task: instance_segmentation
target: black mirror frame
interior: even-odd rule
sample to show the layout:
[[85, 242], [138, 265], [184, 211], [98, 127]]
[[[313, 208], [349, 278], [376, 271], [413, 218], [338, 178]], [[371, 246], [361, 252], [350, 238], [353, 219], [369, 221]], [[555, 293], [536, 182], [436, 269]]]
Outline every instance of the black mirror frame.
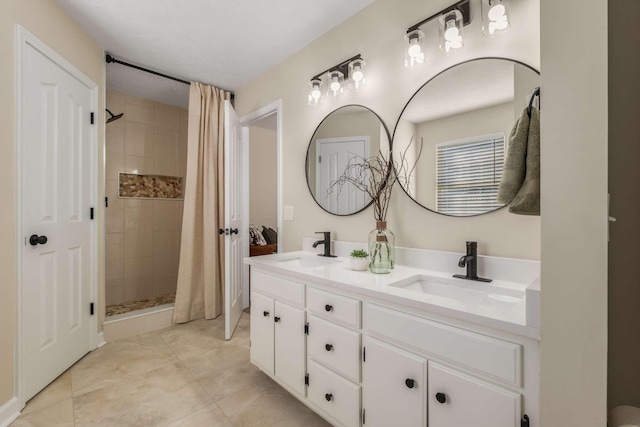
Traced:
[[[509, 58], [501, 57], [478, 57], [454, 64], [439, 72], [427, 80], [424, 84], [420, 86], [407, 102], [403, 108], [394, 127], [393, 136], [390, 144], [392, 164], [396, 165], [393, 161], [394, 157], [393, 146], [393, 138], [395, 138], [396, 132], [403, 114], [411, 102], [424, 87], [437, 77], [453, 68], [469, 63], [480, 60], [486, 60], [490, 59], [497, 60], [506, 60], [523, 66], [535, 72], [540, 76], [540, 72], [532, 66], [521, 61]], [[454, 218], [469, 218], [496, 212], [508, 206], [505, 205], [489, 211], [477, 214], [460, 216], [442, 213], [425, 206], [413, 198], [402, 185], [398, 184], [406, 195], [414, 202], [421, 207], [433, 213]]]
[[309, 166], [309, 157], [311, 144], [313, 141], [313, 137], [325, 120], [335, 112], [346, 107], [362, 107], [375, 115], [383, 127], [389, 144], [390, 160], [392, 157], [393, 147], [391, 135], [386, 124], [378, 114], [371, 109], [363, 105], [357, 104], [348, 104], [339, 107], [333, 110], [322, 119], [311, 135], [305, 157], [305, 177], [309, 193], [316, 204], [323, 210], [329, 214], [342, 217], [355, 215], [367, 209], [373, 203], [373, 199], [361, 209], [355, 212], [347, 214], [339, 214], [328, 211], [322, 206], [318, 202], [310, 187], [308, 174]]

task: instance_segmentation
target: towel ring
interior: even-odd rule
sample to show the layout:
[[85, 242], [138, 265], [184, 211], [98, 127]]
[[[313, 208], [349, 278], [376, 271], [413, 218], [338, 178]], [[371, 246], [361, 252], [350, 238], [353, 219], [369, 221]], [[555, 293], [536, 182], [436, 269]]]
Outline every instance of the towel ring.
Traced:
[[536, 87], [530, 99], [527, 111], [529, 118], [531, 117], [531, 110], [533, 106], [533, 103], [536, 97], [540, 97], [540, 87]]

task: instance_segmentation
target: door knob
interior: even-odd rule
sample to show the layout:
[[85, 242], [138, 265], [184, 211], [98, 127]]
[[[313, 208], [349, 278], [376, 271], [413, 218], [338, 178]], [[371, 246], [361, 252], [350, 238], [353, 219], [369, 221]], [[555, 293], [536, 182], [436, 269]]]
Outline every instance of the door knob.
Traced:
[[221, 228], [218, 230], [219, 235], [225, 234], [225, 230]]
[[39, 244], [46, 244], [48, 240], [46, 236], [39, 236], [35, 234], [34, 234], [29, 237], [29, 242], [32, 246], [36, 246]]
[[436, 393], [436, 399], [439, 403], [443, 404], [446, 403], [446, 396], [444, 393], [438, 392], [440, 393]]
[[333, 347], [333, 345], [331, 344], [326, 344], [325, 347], [326, 351], [332, 351]]
[[238, 230], [236, 227], [235, 229], [233, 228], [230, 229], [230, 234], [238, 234]]
[[409, 378], [405, 380], [405, 385], [410, 389], [414, 388], [415, 384], [415, 380]]

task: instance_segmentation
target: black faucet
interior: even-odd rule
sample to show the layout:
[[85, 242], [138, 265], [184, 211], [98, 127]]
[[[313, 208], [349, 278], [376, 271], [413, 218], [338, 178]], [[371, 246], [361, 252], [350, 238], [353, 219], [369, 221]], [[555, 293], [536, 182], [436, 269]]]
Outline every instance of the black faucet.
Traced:
[[331, 249], [330, 232], [316, 232], [316, 234], [321, 234], [325, 235], [323, 240], [318, 240], [313, 243], [313, 247], [315, 248], [319, 245], [324, 245], [324, 254], [318, 254], [318, 256], [331, 257], [336, 257], [335, 255], [331, 255]]
[[491, 282], [493, 279], [480, 278], [477, 274], [477, 242], [473, 241], [466, 241], [466, 255], [462, 256], [459, 261], [458, 264], [459, 267], [466, 267], [466, 275], [461, 275], [457, 274], [452, 277], [483, 282]]

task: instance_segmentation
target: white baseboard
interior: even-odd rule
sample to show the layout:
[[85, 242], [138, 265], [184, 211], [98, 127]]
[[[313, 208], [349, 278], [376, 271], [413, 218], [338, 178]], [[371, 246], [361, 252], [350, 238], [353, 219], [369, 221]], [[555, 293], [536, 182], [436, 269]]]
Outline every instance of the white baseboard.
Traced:
[[102, 331], [100, 332], [99, 332], [97, 336], [97, 340], [98, 344], [97, 343], [97, 348], [99, 348], [105, 345], [106, 343], [104, 336], [104, 332]]
[[14, 397], [8, 401], [1, 406], [0, 407], [0, 427], [6, 427], [10, 425], [20, 414], [20, 410], [19, 403], [17, 397]]

